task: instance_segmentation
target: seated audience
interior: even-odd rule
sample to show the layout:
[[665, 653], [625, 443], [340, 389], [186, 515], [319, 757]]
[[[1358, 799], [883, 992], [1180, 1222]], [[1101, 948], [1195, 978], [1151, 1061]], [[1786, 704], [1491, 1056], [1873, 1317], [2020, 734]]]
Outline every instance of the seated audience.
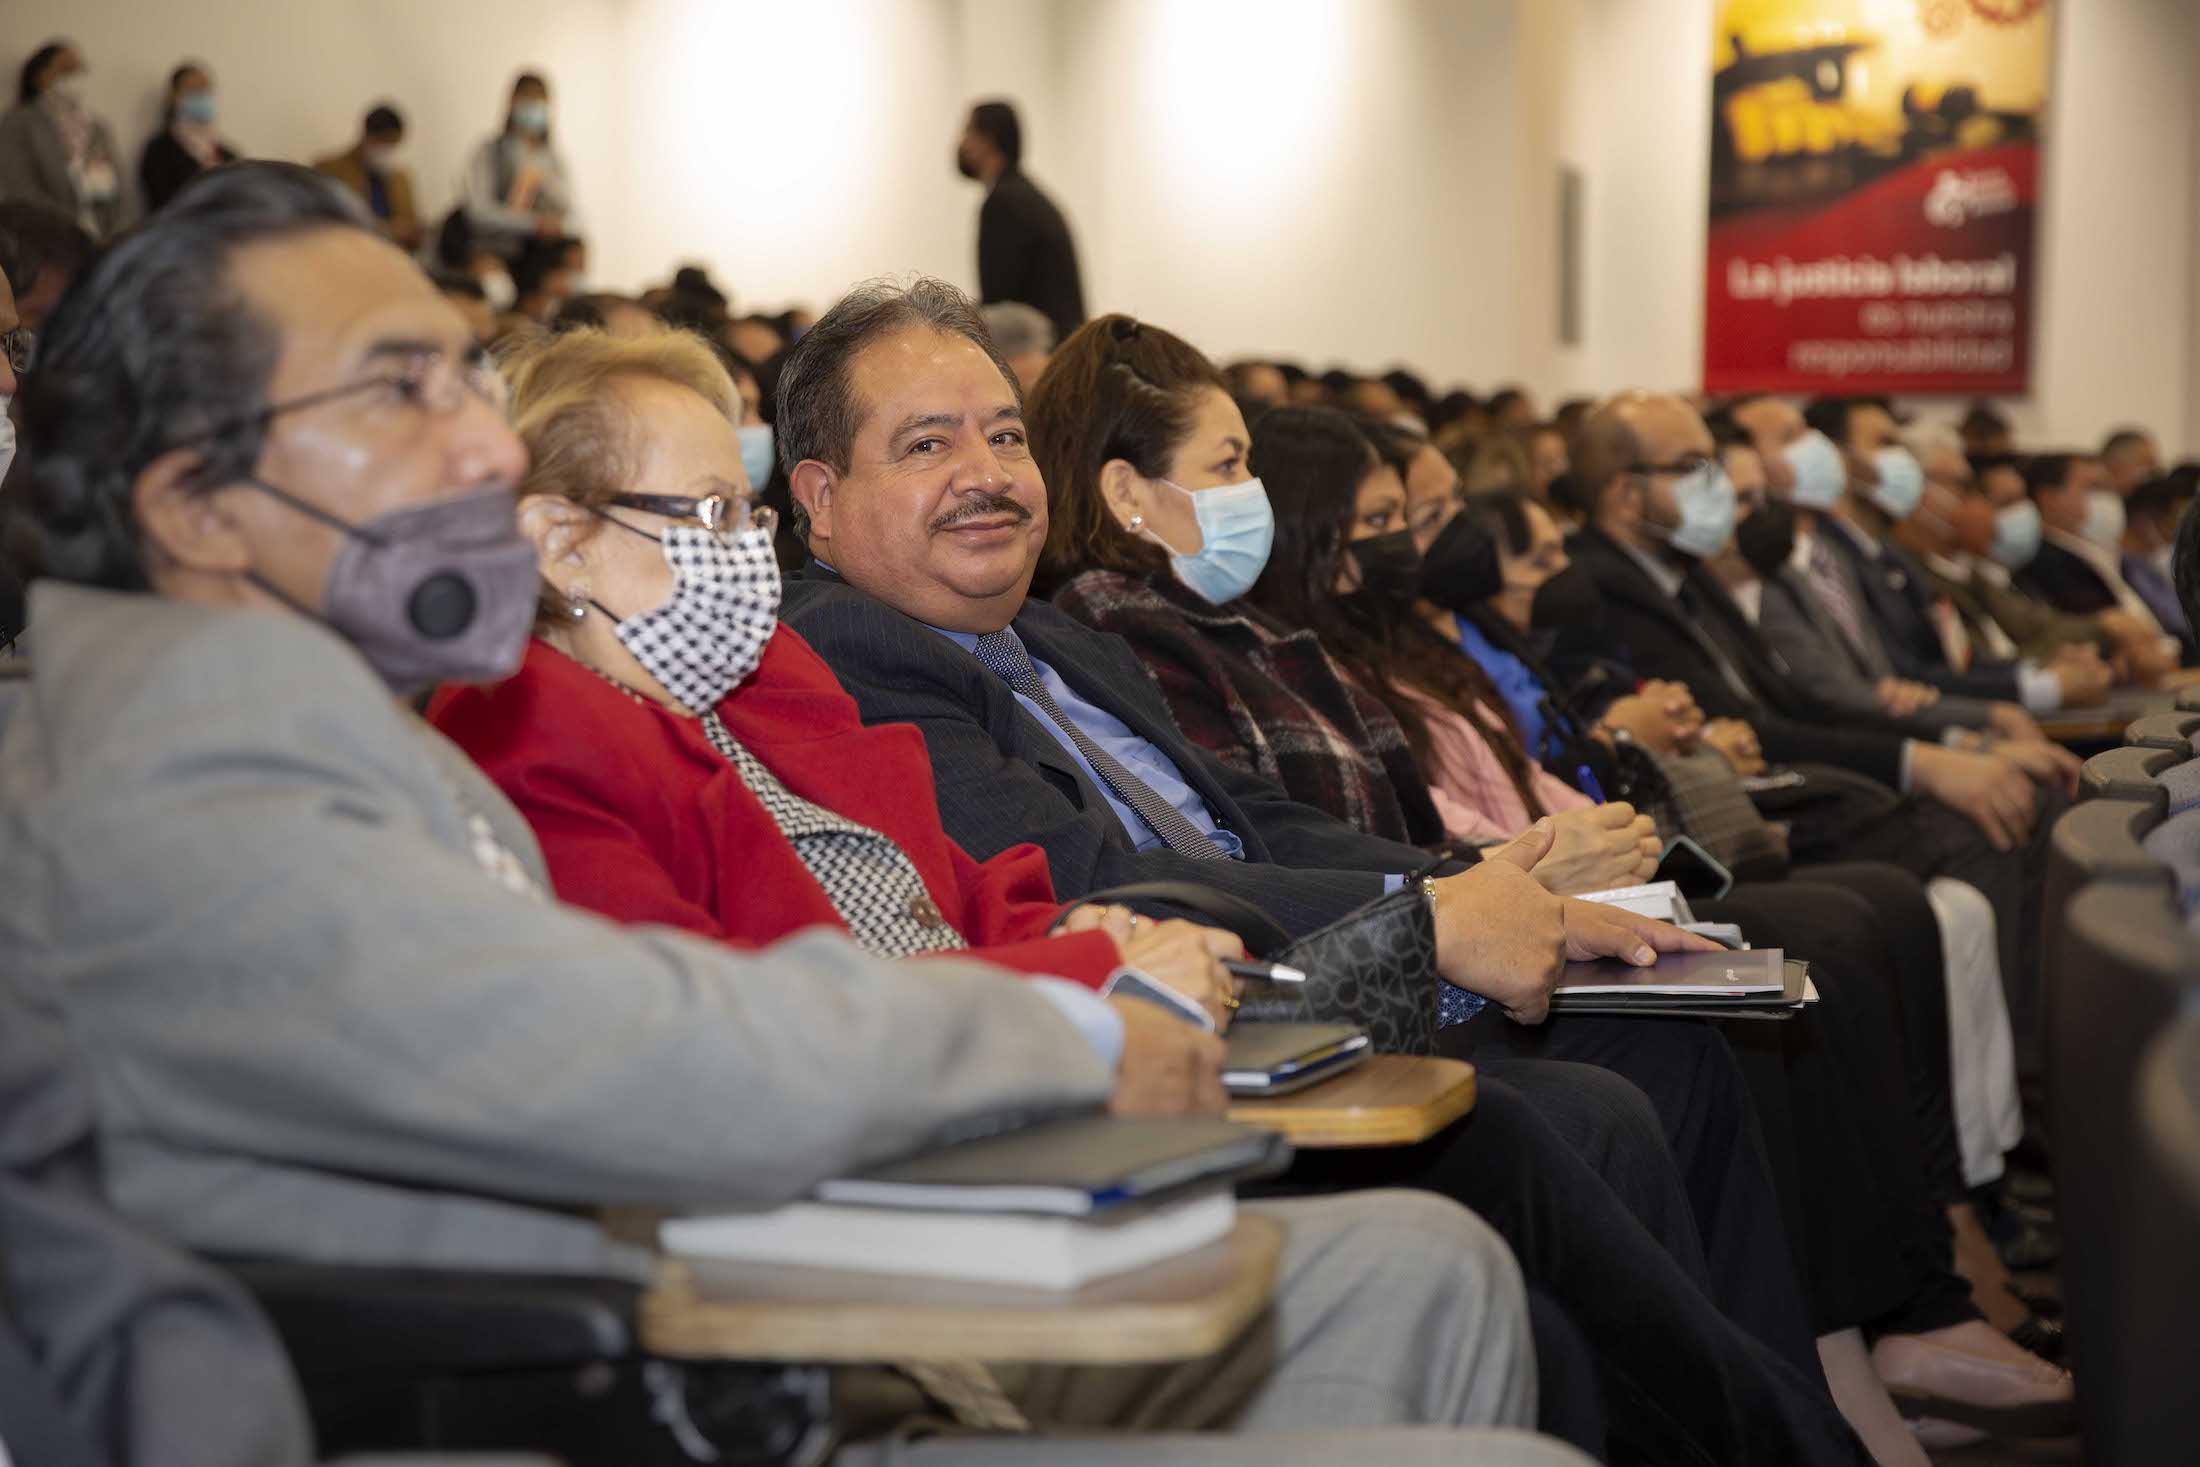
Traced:
[[363, 201], [367, 210], [390, 240], [409, 252], [418, 249], [424, 240], [410, 171], [398, 163], [405, 135], [404, 117], [392, 106], [379, 103], [365, 115], [359, 137], [348, 150], [315, 160], [313, 167], [343, 184]]
[[1939, 424], [1922, 424], [1906, 436], [1926, 475], [1919, 509], [1894, 529], [1894, 539], [1910, 554], [1922, 574], [1917, 593], [1928, 604], [1944, 662], [1958, 674], [1977, 668], [2002, 669], [2012, 680], [2017, 700], [2032, 713], [2096, 705], [2116, 682], [2115, 671], [2100, 656], [2100, 641], [2088, 630], [2062, 645], [2046, 660], [2024, 657], [2006, 634], [1986, 636], [1987, 624], [1993, 620], [1975, 585], [1974, 558], [1990, 554], [1997, 534], [1997, 516], [1953, 430]]
[[[1762, 761], [1804, 765], [1806, 795], [1772, 795], [1771, 808], [1790, 824], [1790, 847], [1798, 860], [1885, 860], [1923, 879], [1951, 876], [1987, 895], [1995, 910], [2002, 968], [2021, 1063], [2039, 1052], [2037, 922], [2048, 822], [2040, 817], [2055, 793], [2037, 788], [2023, 767], [2001, 754], [1960, 750], [1907, 736], [1886, 723], [1842, 717], [1805, 688], [1701, 562], [1721, 554], [1733, 537], [1734, 500], [1702, 418], [1675, 397], [1626, 394], [1589, 416], [1575, 450], [1576, 481], [1591, 510], [1590, 524], [1568, 542], [1569, 555], [1596, 581], [1604, 616], [1560, 633], [1551, 658], [1559, 670], [1619, 660], [1632, 674], [1684, 682], [1707, 716], [1741, 721], [1759, 742]], [[1841, 487], [1840, 453], [1785, 404], [1768, 398], [1735, 410], [1737, 420], [1783, 413], [1788, 421], [1759, 437], [1774, 442], [1764, 466], [1792, 503], [1834, 504]], [[1808, 769], [1831, 766], [1813, 785]], [[1898, 798], [1897, 789], [1934, 798]]]
[[[1894, 531], [1914, 513], [1927, 485], [1924, 469], [1898, 438], [1893, 414], [1877, 400], [1819, 399], [1806, 414], [1806, 421], [1841, 450], [1844, 485], [1829, 509], [1804, 504], [1796, 555], [1802, 587], [1817, 598], [1817, 616], [1862, 674], [1914, 689], [1929, 688], [1962, 700], [1934, 709], [1935, 727], [1963, 726], [1987, 730], [2036, 777], [2058, 778], [2075, 788], [2076, 762], [2064, 751], [2047, 745], [2021, 703], [2015, 666], [1977, 661], [1961, 672], [1951, 667], [1934, 623], [1924, 570], [1894, 538]], [[1897, 719], [1908, 716], [1909, 702], [1882, 700], [1883, 710]], [[1943, 457], [1956, 457], [1952, 442]]]
[[520, 74], [512, 86], [503, 130], [477, 147], [465, 176], [461, 208], [475, 247], [491, 252], [516, 267], [523, 259], [556, 254], [563, 241], [582, 233], [566, 163], [552, 143], [550, 98], [546, 79], [532, 72]]
[[2176, 658], [2178, 649], [2151, 608], [2120, 574], [2124, 502], [2108, 486], [2107, 471], [2098, 459], [2079, 454], [2058, 452], [2037, 455], [2023, 469], [2027, 491], [2041, 516], [2042, 537], [2036, 554], [2016, 578], [2021, 589], [2066, 613], [2080, 616], [2116, 611], [2155, 637], [2164, 656]]
[[18, 284], [15, 296], [21, 329], [35, 336], [70, 281], [89, 260], [97, 247], [91, 237], [72, 219], [44, 205], [23, 201], [0, 202], [0, 271]]
[[203, 65], [188, 61], [170, 73], [162, 128], [148, 139], [141, 153], [138, 178], [147, 211], [162, 208], [187, 182], [205, 171], [235, 160], [238, 154], [222, 140], [217, 129], [217, 96], [211, 74]]
[[569, 295], [559, 305], [548, 324], [551, 332], [559, 334], [584, 329], [599, 330], [616, 337], [641, 337], [661, 334], [666, 329], [655, 313], [637, 301], [610, 292]]
[[[1311, 627], [1360, 683], [1378, 693], [1405, 727], [1439, 796], [1470, 809], [1497, 835], [1517, 831], [1549, 805], [1578, 810], [1593, 801], [1534, 765], [1482, 668], [1428, 623], [1414, 602], [1427, 567], [1393, 526], [1406, 519], [1402, 466], [1419, 446], [1381, 425], [1369, 426], [1382, 450], [1333, 413], [1301, 411], [1270, 415], [1255, 436], [1251, 461], [1270, 489], [1278, 518], [1277, 548], [1250, 598], [1284, 623]], [[2029, 1324], [1971, 1214], [1951, 1092], [1950, 1009], [1966, 1033], [1996, 1021], [2004, 1039], [1992, 1072], [1964, 1076], [1968, 1129], [1994, 1136], [1977, 1181], [1999, 1176], [2001, 1152], [2019, 1138], [2017, 1098], [1998, 972], [1991, 963], [1969, 966], [1962, 984], [1951, 988], [1941, 962], [1939, 921], [1922, 885], [1900, 869], [1846, 863], [1815, 866], [1793, 878], [1740, 884], [1721, 904], [1701, 903], [1698, 913], [1716, 920], [1735, 918], [1759, 945], [1783, 947], [1811, 960], [1834, 1004], [1875, 1015], [1857, 1043], [1830, 1032], [1823, 1042], [1852, 1056], [1844, 1071], [1857, 1078], [1882, 1052], [1906, 1053], [1910, 1064], [1908, 1106], [1925, 1146], [1905, 1181], [1922, 1202], [1921, 1180], [1979, 1246], [1970, 1271], [2000, 1297], [2011, 1325]], [[1554, 525], [1516, 490], [1469, 495], [1458, 515], [1478, 537], [1505, 527], [1496, 506], [1509, 500], [1518, 529], [1535, 538], [1497, 566], [1500, 588], [1523, 613], [1567, 565]], [[1477, 600], [1441, 556], [1449, 598], [1478, 613]], [[1852, 1188], [1836, 1185], [1806, 1208], [1838, 1207]], [[1900, 1089], [1883, 1083], [1861, 1086], [1883, 1100]], [[1907, 1117], [1895, 1110], [1881, 1124], [1899, 1131]], [[1991, 1350], [1997, 1343], [1974, 1327], [1973, 1339]], [[1830, 1147], [1804, 1147], [1822, 1165]], [[2031, 1325], [2035, 1338], [2052, 1341], [2044, 1326]], [[1360, 556], [1376, 552], [1379, 572]]]
[[2125, 581], [2147, 606], [2167, 633], [2179, 639], [2185, 662], [2195, 662], [2195, 632], [2177, 596], [2171, 571], [2171, 560], [2179, 528], [2194, 502], [2193, 482], [2165, 476], [2153, 478], [2135, 486], [2125, 495], [2126, 521], [2119, 569]]
[[96, 240], [105, 241], [119, 229], [127, 216], [122, 159], [105, 120], [92, 113], [85, 99], [86, 65], [80, 52], [69, 41], [56, 39], [35, 50], [20, 69], [17, 103], [0, 114], [0, 200], [42, 204], [73, 220]]
[[[1291, 382], [1281, 367], [1272, 363], [1255, 360], [1246, 360], [1231, 364], [1223, 373], [1228, 392], [1242, 401], [1247, 400], [1269, 407], [1285, 405], [1291, 400]], [[1027, 391], [1034, 384], [1026, 384]]]
[[[1236, 938], [1185, 923], [1143, 920], [1123, 909], [1073, 909], [1067, 925], [1084, 936], [1048, 936], [1058, 914], [1040, 851], [1023, 845], [975, 864], [942, 831], [920, 736], [902, 724], [869, 728], [799, 636], [773, 622], [779, 593], [767, 516], [749, 510], [730, 385], [702, 342], [672, 334], [630, 344], [584, 335], [522, 347], [509, 358], [514, 419], [531, 453], [519, 520], [536, 545], [546, 588], [536, 639], [518, 676], [491, 689], [446, 691], [431, 717], [507, 791], [534, 828], [559, 896], [617, 919], [671, 925], [750, 948], [810, 926], [840, 926], [881, 957], [965, 950], [1014, 971], [1061, 975], [1094, 986], [1127, 960], [1198, 1000], [1225, 1026], [1235, 998], [1216, 957], [1241, 951]], [[1754, 1349], [1701, 1305], [1694, 1286], [1561, 1139], [1496, 1081], [1448, 1140], [1460, 1163], [1426, 1173], [1535, 1174], [1539, 1185], [1495, 1217], [1523, 1236], [1532, 1284], [1556, 1255], [1535, 1238], [1575, 1236], [1574, 1261], [1551, 1290], [1565, 1304], [1585, 1289], [1634, 1291], [1628, 1312], [1683, 1319], [1655, 1348], [1691, 1359], [1684, 1388], [1659, 1387], [1667, 1409], [1692, 1420], [1773, 1409], [1779, 1391], [1755, 1379]], [[1149, 1025], [1184, 1028], [1148, 1004], [1111, 1001], [1137, 1050]], [[1337, 1185], [1319, 1165], [1308, 1185]], [[1626, 1362], [1639, 1380], [1647, 1353]]]
[[[1288, 926], [1306, 926], [1313, 905], [1360, 901], [1343, 860], [1373, 874], [1416, 859], [1292, 805], [1187, 743], [1121, 648], [1022, 598], [1048, 526], [1046, 490], [1027, 453], [1013, 386], [958, 294], [931, 281], [907, 288], [867, 285], [830, 311], [797, 349], [780, 383], [779, 438], [818, 563], [789, 587], [786, 616], [819, 649], [872, 723], [912, 717], [923, 727], [949, 833], [978, 854], [1030, 837], [1047, 848], [1058, 891], [1099, 891], [1137, 870], [1249, 892]], [[1245, 432], [1211, 365], [1198, 385], [1219, 435], [1174, 460], [1163, 447], [1170, 435], [1112, 437], [1121, 415], [1100, 407], [1098, 429], [1147, 460], [1123, 474], [1105, 509], [1117, 522], [1192, 539], [1199, 517], [1160, 505], [1216, 491], [1185, 488], [1174, 469], [1205, 485], [1234, 483]], [[1596, 1049], [1598, 1061], [1657, 1086], [1677, 1115], [1702, 1103], [1675, 1079], [1673, 1046], [1718, 1045], [1705, 1030], [1585, 1021], [1553, 1026], [1545, 1052], [1560, 1059], [1576, 1044]], [[1134, 399], [1157, 399], [1163, 335], [1124, 318], [1095, 322], [1061, 351], [1037, 394], [1044, 404], [1057, 374], [1127, 378]], [[2067, 1395], [2067, 1381], [2019, 1353], [2003, 1365], [2050, 1395]], [[1550, 1059], [1506, 1060], [1493, 1050], [1488, 1071], [1531, 1080]], [[1668, 1129], [1687, 1169], [1698, 1144], [1678, 1125]], [[1290, 851], [1322, 851], [1328, 871], [1273, 856]], [[1434, 883], [1441, 904], [1447, 884], [1489, 874], [1495, 863]], [[1120, 344], [1116, 361], [1093, 363], [1092, 342]], [[1513, 898], [1515, 913], [1541, 897], [1532, 884]], [[1957, 1319], [1969, 1314], [1960, 1281], [1952, 1284]]]
[[2152, 436], [2143, 429], [2135, 427], [2123, 427], [2111, 431], [2103, 441], [2099, 457], [2108, 477], [2108, 489], [2126, 502], [2139, 486], [2161, 475], [2163, 467], [2160, 451]]
[[[2174, 671], [2174, 661], [2163, 654], [2160, 641], [2120, 612], [2106, 611], [2087, 617], [2068, 615], [2016, 588], [2014, 573], [2029, 565], [2042, 540], [2038, 508], [2027, 495], [2021, 463], [2012, 456], [1972, 459], [1975, 476], [1969, 511], [1959, 520], [1958, 553], [1925, 559], [1927, 574], [1939, 593], [1947, 596], [1962, 618], [1966, 632], [1980, 646], [2020, 660], [2057, 666], [2059, 682], [2063, 662], [2083, 662], [2087, 647], [2107, 663], [2114, 683], [2149, 685]], [[2090, 686], [2094, 676], [2087, 672], [2078, 687]]]
[[[254, 163], [200, 181], [89, 269], [58, 307], [22, 407], [32, 492], [9, 508], [9, 539], [35, 554], [41, 661], [0, 742], [0, 795], [12, 822], [0, 867], [25, 939], [9, 978], [54, 995], [95, 1087], [105, 1187], [122, 1210], [194, 1249], [399, 1266], [634, 1274], [648, 1261], [598, 1226], [596, 1207], [777, 1206], [830, 1176], [923, 1147], [950, 1125], [1102, 1101], [1122, 1082], [1106, 1046], [1080, 1026], [1096, 1001], [953, 958], [890, 963], [827, 931], [748, 951], [666, 928], [628, 928], [556, 903], [526, 824], [489, 781], [413, 717], [406, 700], [431, 684], [497, 680], [519, 664], [537, 608], [538, 562], [513, 513], [526, 460], [472, 339], [424, 277], [324, 180], [301, 169]], [[1365, 1195], [1267, 1205], [1289, 1230], [1273, 1309], [1214, 1357], [1150, 1371], [1004, 1370], [997, 1380], [1040, 1435], [1002, 1460], [1049, 1461], [1048, 1433], [1226, 1427], [1242, 1432], [1354, 1431], [1351, 1442], [1275, 1439], [1280, 1458], [1384, 1456], [1383, 1425], [1524, 1425], [1536, 1398], [1517, 1273], [1495, 1237], [1462, 1210], [1433, 1198]], [[1198, 1436], [1083, 1444], [1078, 1460], [1209, 1460]], [[849, 1446], [842, 1460], [958, 1461], [952, 1436]], [[1441, 1444], [1455, 1458], [1559, 1460], [1534, 1443], [1464, 1437]], [[923, 1414], [923, 1395], [885, 1370], [869, 1372]]]

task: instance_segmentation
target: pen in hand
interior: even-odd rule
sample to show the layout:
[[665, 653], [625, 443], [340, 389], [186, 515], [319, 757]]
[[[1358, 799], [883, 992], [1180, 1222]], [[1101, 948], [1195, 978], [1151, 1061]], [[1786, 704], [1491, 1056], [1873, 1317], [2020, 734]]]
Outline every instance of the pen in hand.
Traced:
[[1250, 980], [1302, 984], [1308, 980], [1305, 971], [1287, 965], [1247, 960], [1225, 959], [1221, 961], [1225, 969], [1234, 976]]

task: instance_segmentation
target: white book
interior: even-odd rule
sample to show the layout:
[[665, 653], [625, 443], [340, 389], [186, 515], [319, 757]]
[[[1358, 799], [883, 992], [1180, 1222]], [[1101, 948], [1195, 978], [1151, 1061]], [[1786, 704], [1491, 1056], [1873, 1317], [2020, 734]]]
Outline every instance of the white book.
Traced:
[[1689, 922], [1694, 916], [1676, 882], [1669, 880], [1582, 894], [1580, 900], [1616, 906], [1640, 915], [1667, 922]]
[[718, 1214], [670, 1219], [660, 1224], [660, 1246], [675, 1257], [933, 1277], [1059, 1290], [1066, 1290], [1193, 1250], [1228, 1234], [1235, 1222], [1235, 1199], [1225, 1186], [1107, 1222], [1015, 1214], [975, 1214], [805, 1202], [761, 1212]]

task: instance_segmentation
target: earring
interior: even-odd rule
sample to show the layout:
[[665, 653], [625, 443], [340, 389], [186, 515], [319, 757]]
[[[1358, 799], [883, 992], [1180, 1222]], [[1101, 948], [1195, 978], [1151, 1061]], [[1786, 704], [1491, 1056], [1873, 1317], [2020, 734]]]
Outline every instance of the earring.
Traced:
[[1143, 528], [1144, 522], [1142, 514], [1134, 513], [1128, 524], [1128, 529], [1134, 533]]
[[577, 588], [566, 596], [566, 613], [571, 620], [577, 622], [585, 618], [588, 612], [586, 588]]

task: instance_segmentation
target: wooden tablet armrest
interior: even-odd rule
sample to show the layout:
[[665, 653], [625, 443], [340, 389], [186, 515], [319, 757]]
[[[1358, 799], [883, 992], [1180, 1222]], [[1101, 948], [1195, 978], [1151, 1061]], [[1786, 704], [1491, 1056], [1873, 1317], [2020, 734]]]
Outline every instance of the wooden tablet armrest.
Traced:
[[1234, 1100], [1227, 1113], [1231, 1120], [1280, 1131], [1297, 1147], [1312, 1149], [1413, 1145], [1443, 1130], [1472, 1108], [1477, 1090], [1474, 1066], [1455, 1059], [1380, 1054], [1348, 1072], [1292, 1095], [1272, 1099]]
[[1230, 1235], [1175, 1258], [1067, 1292], [892, 1275], [666, 1258], [638, 1309], [638, 1330], [645, 1350], [660, 1357], [851, 1364], [908, 1361], [969, 1361], [1125, 1364], [1197, 1358], [1221, 1348], [1266, 1307], [1274, 1286], [1284, 1229], [1271, 1218], [1241, 1213]]

